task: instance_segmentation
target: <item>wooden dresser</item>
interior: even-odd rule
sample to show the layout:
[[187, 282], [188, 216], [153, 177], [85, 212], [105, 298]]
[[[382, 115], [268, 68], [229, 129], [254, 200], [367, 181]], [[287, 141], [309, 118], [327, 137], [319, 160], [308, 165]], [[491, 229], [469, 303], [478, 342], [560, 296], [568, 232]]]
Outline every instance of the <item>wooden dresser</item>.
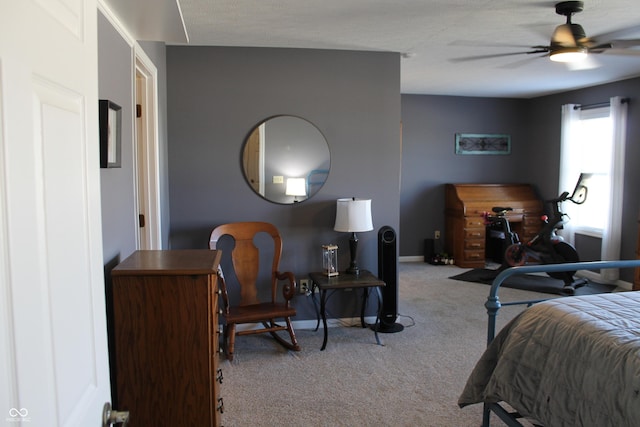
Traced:
[[484, 214], [496, 206], [509, 207], [514, 208], [508, 215], [513, 231], [517, 232], [521, 240], [525, 241], [537, 234], [542, 224], [540, 218], [543, 212], [542, 200], [538, 199], [532, 186], [528, 184], [445, 184], [445, 251], [454, 257], [455, 264], [464, 268], [481, 268], [485, 267], [486, 227]]
[[221, 252], [209, 250], [177, 250], [173, 251], [137, 251], [112, 270], [112, 318], [110, 332], [111, 355], [114, 407], [130, 412], [129, 427], [164, 426], [221, 426], [222, 399], [219, 388], [222, 379], [218, 364], [218, 284], [217, 270]]

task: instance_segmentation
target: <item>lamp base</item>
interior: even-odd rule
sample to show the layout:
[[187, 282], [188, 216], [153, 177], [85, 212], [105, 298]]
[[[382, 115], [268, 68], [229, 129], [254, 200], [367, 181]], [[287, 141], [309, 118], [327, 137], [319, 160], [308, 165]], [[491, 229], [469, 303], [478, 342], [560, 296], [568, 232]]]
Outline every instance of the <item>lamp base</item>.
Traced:
[[349, 242], [350, 252], [350, 266], [346, 270], [346, 274], [352, 274], [358, 276], [360, 272], [356, 258], [358, 244], [358, 240], [355, 232], [352, 232]]
[[351, 267], [347, 268], [345, 272], [352, 275], [359, 276], [360, 272], [360, 269], [356, 266], [349, 266]]

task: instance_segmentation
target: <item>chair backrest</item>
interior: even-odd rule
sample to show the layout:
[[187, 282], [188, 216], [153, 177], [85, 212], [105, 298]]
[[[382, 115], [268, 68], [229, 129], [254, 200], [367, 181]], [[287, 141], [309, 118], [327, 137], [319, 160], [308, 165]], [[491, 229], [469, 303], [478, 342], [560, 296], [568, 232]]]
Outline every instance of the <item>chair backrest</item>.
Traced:
[[259, 303], [257, 286], [260, 261], [260, 252], [254, 241], [256, 236], [261, 233], [267, 233], [273, 240], [273, 258], [271, 266], [271, 300], [275, 302], [276, 298], [277, 284], [276, 274], [281, 256], [282, 248], [282, 240], [276, 227], [270, 223], [262, 222], [238, 222], [218, 226], [211, 233], [209, 244], [210, 249], [218, 249], [218, 242], [222, 236], [229, 235], [236, 242], [231, 252], [231, 258], [236, 277], [240, 288], [240, 306]]

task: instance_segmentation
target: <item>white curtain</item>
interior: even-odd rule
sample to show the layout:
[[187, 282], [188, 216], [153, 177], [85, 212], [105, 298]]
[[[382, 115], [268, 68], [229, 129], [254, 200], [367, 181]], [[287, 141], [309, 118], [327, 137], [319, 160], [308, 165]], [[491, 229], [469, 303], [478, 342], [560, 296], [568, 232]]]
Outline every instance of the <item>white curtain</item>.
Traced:
[[[626, 142], [627, 104], [622, 97], [611, 97], [610, 102], [610, 114], [612, 121], [613, 152], [611, 158], [610, 202], [602, 238], [602, 245], [601, 260], [616, 260], [620, 259], [621, 236], [622, 226], [621, 228], [624, 182], [624, 159]], [[601, 277], [608, 281], [618, 280], [619, 276], [619, 269], [606, 269], [601, 272]]]
[[[567, 190], [571, 192], [573, 189], [581, 171], [580, 166], [573, 161], [572, 153], [579, 141], [576, 135], [575, 129], [580, 119], [579, 105], [575, 104], [566, 104], [562, 106], [561, 133], [560, 169], [558, 195]], [[575, 236], [571, 221], [567, 221], [563, 229], [559, 234], [569, 243], [574, 244]], [[563, 212], [571, 218], [576, 206], [572, 203], [565, 202], [562, 207]]]
[[[610, 101], [610, 115], [612, 122], [612, 133], [613, 149], [610, 168], [611, 174], [609, 193], [610, 200], [602, 236], [601, 260], [616, 260], [620, 258], [621, 235], [621, 225], [623, 194], [624, 160], [626, 137], [627, 104], [622, 97], [612, 97]], [[579, 105], [573, 104], [562, 105], [562, 117], [559, 192], [572, 191], [581, 171], [580, 165], [572, 160], [572, 154], [581, 148], [575, 131], [580, 119], [580, 112]], [[575, 231], [570, 220], [564, 226], [564, 230], [560, 233], [570, 244], [575, 244]], [[616, 269], [604, 269], [600, 275], [601, 279], [608, 281], [614, 281], [618, 279], [620, 272]], [[571, 202], [562, 204], [563, 212], [571, 217], [577, 206]]]

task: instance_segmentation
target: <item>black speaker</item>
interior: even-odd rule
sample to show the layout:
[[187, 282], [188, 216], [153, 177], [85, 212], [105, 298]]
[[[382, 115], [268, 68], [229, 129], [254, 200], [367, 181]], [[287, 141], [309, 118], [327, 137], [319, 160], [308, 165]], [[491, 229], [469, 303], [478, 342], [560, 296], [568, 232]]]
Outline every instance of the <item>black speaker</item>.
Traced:
[[396, 234], [392, 227], [388, 226], [384, 226], [379, 230], [378, 237], [378, 277], [385, 282], [385, 286], [382, 291], [383, 297], [380, 324], [378, 328], [378, 332], [390, 333], [402, 331], [404, 329], [403, 325], [395, 322], [398, 316], [397, 310], [398, 302], [397, 240], [396, 242]]
[[434, 239], [428, 238], [429, 239], [424, 239], [424, 262], [427, 263], [432, 263], [436, 254], [435, 250], [435, 246]]

